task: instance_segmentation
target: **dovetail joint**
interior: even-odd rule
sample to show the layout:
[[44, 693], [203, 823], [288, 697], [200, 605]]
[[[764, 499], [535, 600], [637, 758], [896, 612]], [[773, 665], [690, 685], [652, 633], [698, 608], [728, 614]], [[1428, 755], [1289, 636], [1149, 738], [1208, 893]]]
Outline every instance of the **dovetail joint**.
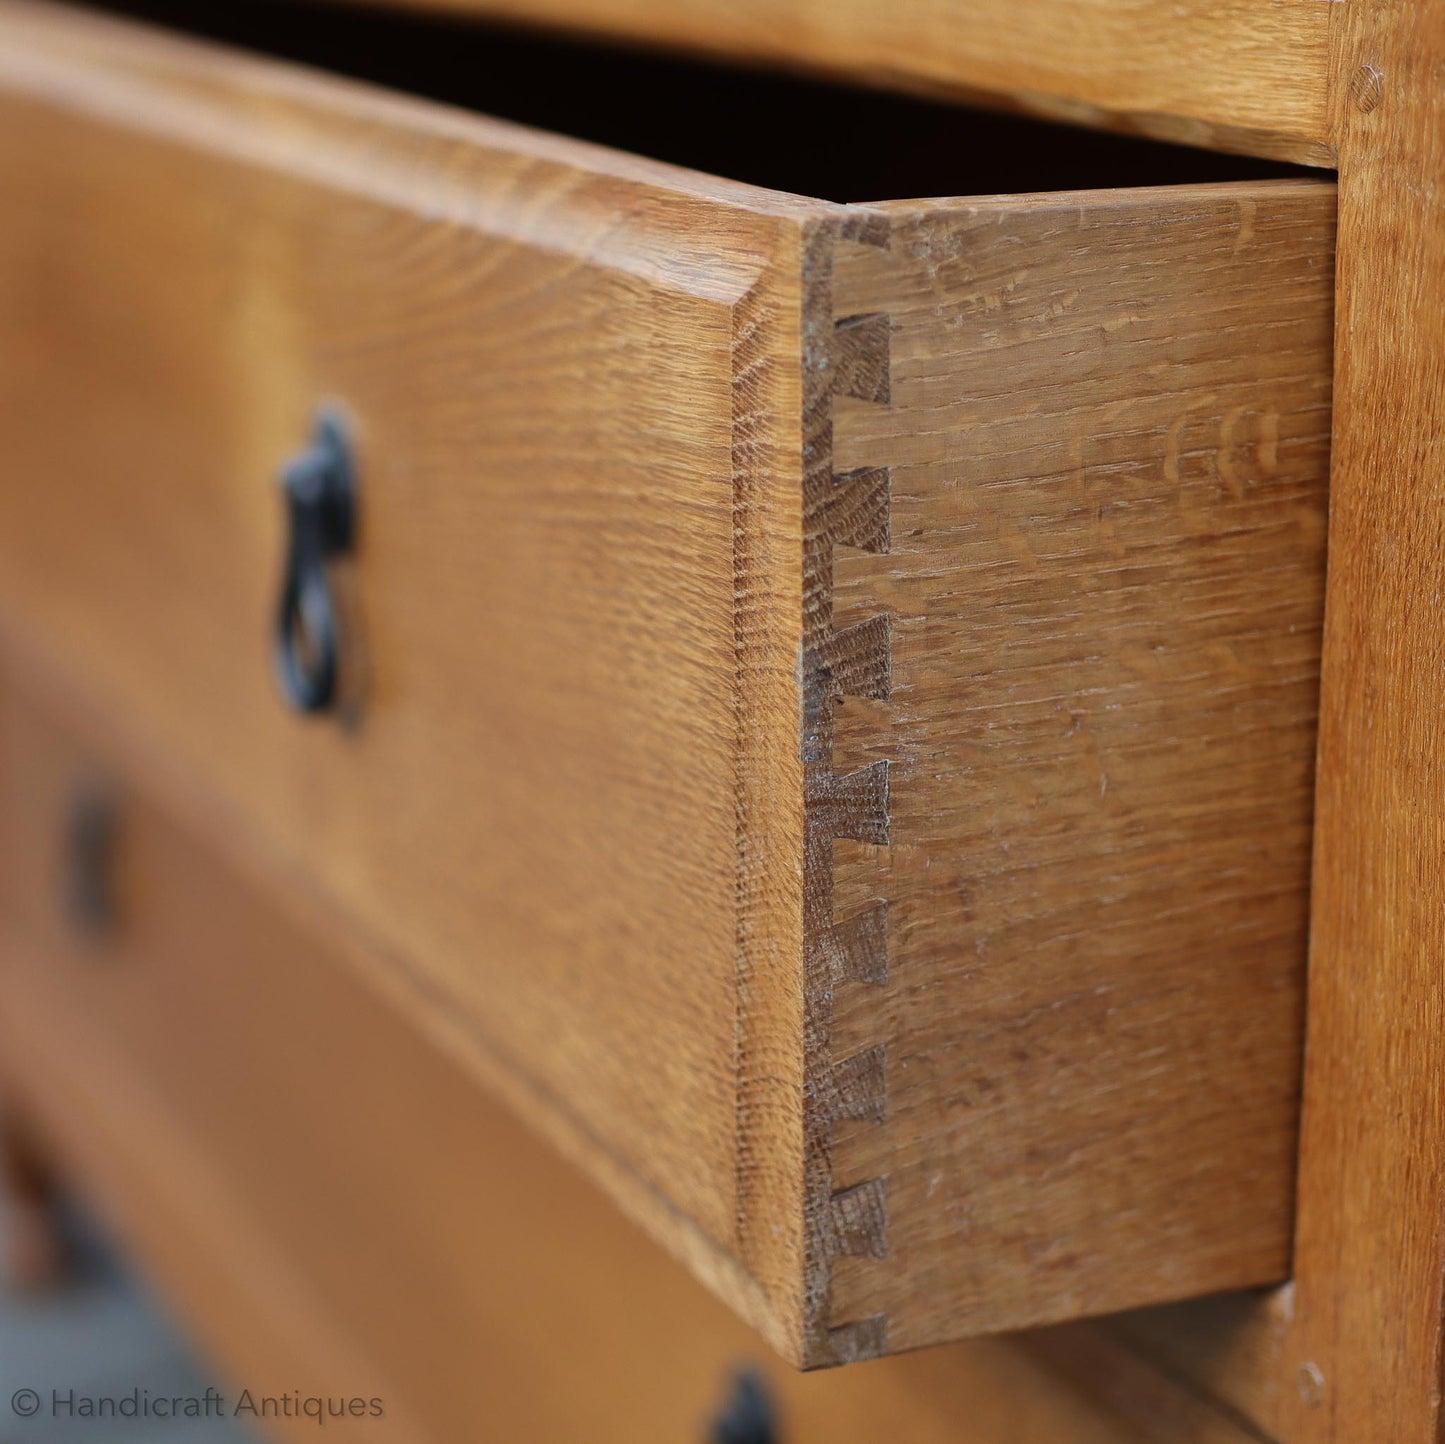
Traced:
[[835, 1192], [831, 1199], [831, 1222], [835, 1255], [881, 1259], [887, 1256], [887, 1178], [874, 1178]]
[[827, 1362], [840, 1365], [881, 1357], [887, 1352], [887, 1315], [877, 1315], [831, 1328], [827, 1332]]
[[[881, 613], [840, 629], [833, 626], [834, 549], [841, 546], [883, 555], [890, 547], [891, 474], [886, 467], [869, 467], [838, 474], [831, 469], [835, 398], [844, 396], [884, 406], [892, 399], [891, 322], [887, 314], [866, 313], [819, 324], [816, 336], [829, 354], [816, 404], [813, 454], [821, 464], [806, 489], [805, 612], [807, 620], [804, 650], [806, 857], [809, 910], [810, 1036], [816, 1041], [810, 1062], [820, 1086], [814, 1094], [810, 1150], [815, 1206], [813, 1351], [819, 1362], [843, 1363], [885, 1353], [888, 1323], [884, 1315], [830, 1325], [831, 1262], [837, 1257], [885, 1258], [888, 1238], [886, 1177], [849, 1180], [835, 1189], [832, 1173], [832, 1132], [837, 1126], [881, 1122], [888, 1112], [887, 1051], [883, 1044], [840, 1059], [830, 1049], [832, 994], [838, 987], [883, 985], [888, 979], [888, 905], [879, 900], [841, 919], [834, 912], [833, 852], [840, 839], [885, 847], [890, 835], [890, 773], [887, 759], [839, 774], [833, 767], [834, 708], [846, 697], [886, 702], [892, 690], [892, 623]], [[867, 241], [886, 245], [885, 225]]]
[[833, 925], [825, 936], [831, 984], [835, 987], [848, 983], [881, 985], [888, 981], [888, 903], [879, 901]]

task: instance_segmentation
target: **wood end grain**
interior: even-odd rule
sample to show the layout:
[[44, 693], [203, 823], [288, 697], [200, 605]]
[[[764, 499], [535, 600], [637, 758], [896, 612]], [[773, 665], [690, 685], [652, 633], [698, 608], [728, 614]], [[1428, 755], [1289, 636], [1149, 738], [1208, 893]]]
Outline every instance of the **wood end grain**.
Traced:
[[840, 628], [833, 623], [834, 552], [888, 553], [891, 476], [886, 464], [840, 472], [832, 461], [836, 427], [848, 425], [835, 404], [843, 396], [872, 408], [888, 406], [892, 393], [892, 321], [885, 311], [835, 315], [831, 281], [834, 251], [840, 246], [883, 247], [889, 239], [886, 220], [862, 213], [819, 226], [806, 262], [805, 373], [817, 380], [805, 403], [808, 426], [804, 488], [804, 634], [805, 966], [809, 1095], [805, 1105], [806, 1201], [805, 1366], [835, 1364], [879, 1355], [887, 1349], [887, 1317], [835, 1318], [830, 1292], [834, 1258], [879, 1259], [887, 1256], [888, 1178], [835, 1176], [832, 1146], [835, 1127], [877, 1127], [888, 1113], [888, 1058], [885, 1044], [840, 1053], [832, 1044], [831, 1018], [835, 995], [856, 987], [876, 989], [888, 981], [888, 912], [883, 901], [835, 917], [833, 875], [835, 844], [843, 841], [883, 847], [889, 839], [889, 760], [881, 757], [851, 770], [834, 766], [833, 718], [844, 698], [886, 703], [891, 693], [892, 626], [884, 610]]

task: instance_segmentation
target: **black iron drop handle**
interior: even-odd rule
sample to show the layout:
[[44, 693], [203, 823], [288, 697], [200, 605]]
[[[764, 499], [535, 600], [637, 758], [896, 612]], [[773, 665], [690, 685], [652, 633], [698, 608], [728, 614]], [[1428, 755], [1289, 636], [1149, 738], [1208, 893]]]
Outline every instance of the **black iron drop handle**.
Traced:
[[89, 779], [79, 786], [72, 797], [65, 825], [65, 911], [72, 925], [80, 932], [97, 936], [112, 930], [117, 911], [113, 882], [114, 863], [119, 829], [119, 812], [115, 791], [105, 780]]
[[781, 1438], [776, 1410], [769, 1390], [762, 1376], [752, 1369], [743, 1369], [734, 1374], [728, 1382], [728, 1390], [721, 1407], [713, 1417], [706, 1436], [707, 1444], [780, 1444]]
[[333, 583], [329, 574], [329, 562], [352, 548], [355, 528], [355, 472], [344, 426], [338, 413], [326, 409], [317, 416], [311, 444], [282, 468], [280, 480], [287, 507], [288, 548], [275, 628], [275, 664], [279, 685], [288, 702], [300, 712], [315, 713], [331, 709], [337, 698], [341, 648], [340, 627]]

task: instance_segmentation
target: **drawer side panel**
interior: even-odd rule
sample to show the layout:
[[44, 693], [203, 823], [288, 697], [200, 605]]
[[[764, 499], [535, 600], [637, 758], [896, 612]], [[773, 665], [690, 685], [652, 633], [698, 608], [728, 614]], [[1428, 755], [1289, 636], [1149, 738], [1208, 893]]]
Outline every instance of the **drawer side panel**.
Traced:
[[830, 1135], [834, 1186], [871, 1184], [847, 1218], [854, 1241], [831, 1268], [829, 1320], [885, 1319], [889, 1349], [1283, 1278], [1287, 1270], [1297, 1118], [1330, 417], [1333, 188], [1296, 182], [891, 207], [887, 246], [840, 245], [833, 275], [835, 315], [890, 318], [889, 402], [836, 399], [832, 440], [838, 472], [889, 474], [889, 550], [840, 549], [833, 563], [833, 621], [840, 637], [888, 625], [888, 695], [862, 688], [836, 701], [831, 766], [841, 776], [887, 768], [887, 835], [853, 832], [832, 845], [834, 912], [880, 946], [867, 978], [837, 988], [830, 1002], [830, 1055], [887, 1059], [879, 1108], [851, 1111]]

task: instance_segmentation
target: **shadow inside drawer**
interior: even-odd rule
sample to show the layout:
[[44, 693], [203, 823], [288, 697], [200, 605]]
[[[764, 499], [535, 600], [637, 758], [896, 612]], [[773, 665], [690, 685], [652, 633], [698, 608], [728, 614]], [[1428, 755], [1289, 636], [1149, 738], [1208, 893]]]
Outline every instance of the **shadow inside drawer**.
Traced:
[[544, 35], [491, 24], [357, 7], [258, 0], [244, 5], [199, 7], [179, 0], [123, 0], [109, 9], [455, 105], [763, 187], [845, 203], [920, 196], [977, 195], [1259, 179], [1311, 174], [1299, 167], [918, 98], [771, 72], [756, 72], [686, 57]]

